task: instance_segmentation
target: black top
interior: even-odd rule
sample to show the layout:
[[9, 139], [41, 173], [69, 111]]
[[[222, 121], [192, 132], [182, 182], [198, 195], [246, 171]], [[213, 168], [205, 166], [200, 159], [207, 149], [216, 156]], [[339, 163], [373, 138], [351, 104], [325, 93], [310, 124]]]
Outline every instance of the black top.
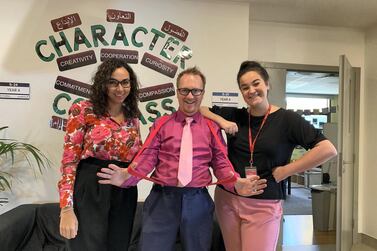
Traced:
[[[267, 186], [264, 190], [263, 194], [250, 197], [257, 199], [284, 199], [284, 182], [277, 183], [271, 174], [274, 167], [288, 165], [295, 146], [300, 145], [307, 150], [315, 146], [319, 142], [326, 139], [323, 134], [297, 113], [281, 108], [269, 115], [255, 143], [253, 158], [254, 164], [257, 168], [257, 174], [262, 178], [267, 179]], [[243, 177], [245, 177], [245, 172], [244, 168], [249, 165], [250, 158], [249, 135], [248, 137], [249, 123], [249, 115], [246, 108], [219, 107], [214, 106], [211, 111], [230, 121], [237, 123], [239, 132], [234, 136], [227, 134], [228, 153], [229, 158], [237, 172]], [[258, 117], [251, 116], [251, 122], [253, 141], [262, 122], [264, 116]]]

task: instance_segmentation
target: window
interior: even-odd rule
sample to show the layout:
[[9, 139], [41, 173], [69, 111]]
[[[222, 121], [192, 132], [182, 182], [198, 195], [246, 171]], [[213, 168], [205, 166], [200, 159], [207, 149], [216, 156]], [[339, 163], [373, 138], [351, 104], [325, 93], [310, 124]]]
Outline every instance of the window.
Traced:
[[295, 97], [287, 96], [287, 109], [293, 110], [299, 113], [317, 129], [323, 129], [323, 124], [328, 122], [328, 114], [330, 110], [330, 98], [321, 97], [315, 98], [317, 97]]

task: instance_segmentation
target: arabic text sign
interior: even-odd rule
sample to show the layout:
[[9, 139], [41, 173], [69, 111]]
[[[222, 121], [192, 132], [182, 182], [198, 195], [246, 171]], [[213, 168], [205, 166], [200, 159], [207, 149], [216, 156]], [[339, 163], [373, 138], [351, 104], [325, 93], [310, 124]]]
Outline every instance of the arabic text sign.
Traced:
[[107, 9], [106, 14], [106, 19], [108, 22], [127, 23], [133, 24], [135, 19], [135, 14], [134, 12], [124, 11], [112, 9]]
[[52, 116], [52, 117], [49, 123], [51, 128], [52, 128], [65, 131], [66, 129], [67, 121], [69, 120], [56, 116]]
[[163, 31], [181, 40], [181, 41], [185, 41], [187, 39], [188, 35], [188, 31], [174, 24], [167, 21], [165, 21], [161, 29]]
[[80, 25], [81, 25], [81, 20], [77, 12], [73, 14], [67, 15], [50, 21], [53, 28], [54, 32], [57, 32], [63, 30]]

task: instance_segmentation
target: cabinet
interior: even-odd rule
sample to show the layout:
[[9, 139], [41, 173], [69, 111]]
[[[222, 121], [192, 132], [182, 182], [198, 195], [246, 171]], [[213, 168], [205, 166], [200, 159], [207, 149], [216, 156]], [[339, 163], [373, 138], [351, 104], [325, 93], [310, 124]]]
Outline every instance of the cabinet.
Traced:
[[310, 186], [323, 184], [322, 183], [322, 169], [320, 168], [315, 168], [311, 169], [302, 173], [298, 173], [292, 176], [291, 181], [297, 183], [297, 184], [305, 186], [306, 188], [310, 188]]

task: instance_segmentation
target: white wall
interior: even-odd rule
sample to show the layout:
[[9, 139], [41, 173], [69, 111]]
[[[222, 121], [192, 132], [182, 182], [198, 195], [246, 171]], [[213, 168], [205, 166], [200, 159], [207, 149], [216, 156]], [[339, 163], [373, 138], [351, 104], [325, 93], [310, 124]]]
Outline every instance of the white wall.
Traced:
[[[160, 0], [152, 1], [113, 0], [109, 1], [75, 1], [29, 0], [11, 1], [0, 0], [1, 4], [0, 29], [2, 33], [0, 44], [0, 82], [24, 82], [31, 84], [31, 100], [10, 100], [0, 99], [1, 125], [9, 125], [6, 136], [35, 144], [45, 152], [53, 162], [53, 168], [37, 181], [28, 174], [20, 174], [23, 183], [14, 182], [13, 194], [0, 194], [0, 197], [10, 196], [11, 203], [0, 208], [0, 214], [21, 203], [58, 200], [56, 184], [59, 178], [59, 164], [61, 156], [64, 132], [49, 127], [49, 121], [54, 113], [52, 106], [55, 96], [62, 92], [53, 88], [58, 75], [89, 83], [92, 75], [99, 63], [66, 71], [60, 73], [55, 62], [44, 62], [37, 57], [34, 48], [36, 42], [43, 39], [47, 40], [50, 35], [58, 38], [57, 33], [52, 31], [50, 20], [74, 13], [79, 13], [82, 23], [81, 28], [91, 42], [90, 26], [96, 24], [104, 25], [109, 35], [108, 40], [111, 40], [116, 24], [106, 22], [106, 9], [121, 9], [135, 12], [135, 24], [123, 25], [130, 41], [128, 30], [141, 26], [150, 30], [151, 28], [160, 29], [164, 21], [169, 21], [180, 26], [189, 32], [188, 39], [183, 43], [193, 50], [193, 58], [187, 61], [187, 66], [198, 65], [208, 78], [207, 93], [203, 103], [210, 105], [210, 93], [215, 90], [220, 91], [235, 90], [235, 73], [240, 62], [247, 58], [248, 52], [249, 9], [248, 4], [220, 2]], [[139, 64], [133, 66], [143, 87], [151, 86], [176, 81]], [[149, 192], [150, 183], [142, 182], [139, 186], [139, 199], [143, 200]], [[140, 59], [147, 48], [136, 48], [132, 46], [125, 48], [119, 44], [110, 48], [138, 50]], [[73, 47], [73, 29], [63, 30]], [[147, 135], [150, 122], [142, 127], [143, 138]], [[61, 101], [59, 106], [67, 110], [72, 103]], [[89, 48], [95, 50], [99, 62], [99, 51], [103, 46]], [[80, 50], [72, 53], [90, 50], [81, 44]], [[140, 103], [141, 109], [146, 116], [145, 103]], [[152, 54], [158, 56], [159, 51], [157, 48]], [[156, 47], [162, 48], [163, 44], [161, 41]], [[53, 49], [49, 44], [44, 50]], [[62, 48], [64, 56], [69, 54]], [[71, 98], [78, 97], [70, 93]], [[152, 36], [145, 43], [149, 44]]]
[[375, 26], [374, 28], [366, 32], [365, 65], [365, 94], [364, 98], [365, 108], [365, 122], [361, 130], [364, 131], [365, 136], [363, 144], [364, 145], [363, 158], [365, 159], [364, 166], [360, 174], [360, 196], [363, 213], [362, 217], [363, 225], [361, 231], [366, 234], [377, 239], [377, 219], [376, 215], [377, 209], [377, 202], [372, 195], [377, 189], [377, 184], [376, 180], [377, 174], [377, 158], [376, 153], [377, 131], [377, 117], [376, 108], [377, 102], [376, 98], [377, 92], [377, 30]]
[[261, 61], [287, 63], [320, 65], [335, 66], [339, 66], [339, 55], [346, 54], [353, 67], [360, 67], [364, 68], [364, 32], [359, 30], [335, 27], [328, 27], [266, 22], [252, 22], [250, 25], [250, 30], [249, 34], [250, 38], [249, 58]]

